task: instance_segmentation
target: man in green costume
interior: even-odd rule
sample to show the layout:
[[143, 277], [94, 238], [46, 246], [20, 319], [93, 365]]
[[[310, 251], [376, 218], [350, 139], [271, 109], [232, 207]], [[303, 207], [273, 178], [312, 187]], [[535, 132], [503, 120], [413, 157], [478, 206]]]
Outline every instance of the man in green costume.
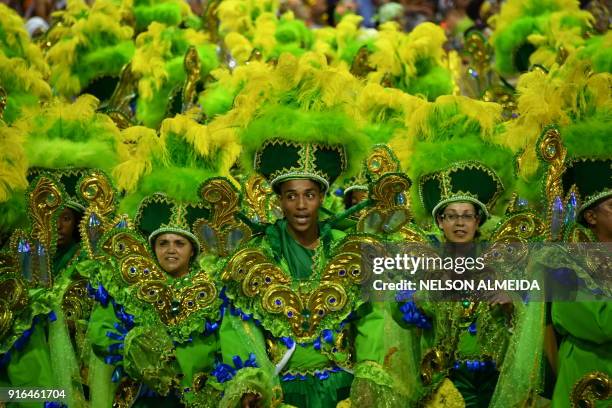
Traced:
[[[363, 137], [352, 129], [346, 117], [334, 112], [315, 113], [277, 107], [268, 110], [244, 131], [245, 164], [264, 176], [278, 196], [284, 217], [263, 227], [264, 233], [255, 237], [220, 265], [220, 279], [225, 285], [225, 292], [232, 305], [231, 312], [225, 316], [220, 334], [224, 364], [231, 366], [233, 362], [249, 360], [251, 365], [238, 367], [223, 379], [226, 386], [222, 406], [278, 406], [282, 403], [298, 407], [320, 408], [333, 407], [350, 397], [353, 384], [358, 379], [369, 382], [371, 391], [378, 386], [391, 386], [382, 364], [387, 350], [382, 349], [382, 316], [369, 304], [364, 302], [361, 295], [361, 255], [347, 250], [350, 236], [334, 229], [328, 220], [321, 221], [319, 214], [325, 193], [350, 162], [353, 171], [357, 170], [361, 160], [358, 156]], [[392, 398], [384, 393], [371, 392], [369, 402], [376, 404], [375, 398]], [[346, 267], [337, 269], [332, 266], [344, 257]], [[359, 387], [364, 391], [367, 385]]]
[[[552, 321], [561, 338], [558, 354], [558, 373], [552, 400], [553, 407], [593, 406], [606, 407], [612, 403], [612, 388], [610, 384], [612, 373], [612, 312], [611, 308], [612, 292], [610, 282], [610, 245], [612, 234], [612, 160], [609, 153], [599, 147], [608, 142], [610, 136], [604, 126], [601, 132], [593, 132], [597, 127], [587, 127], [576, 124], [560, 130], [562, 142], [568, 148], [562, 180], [563, 192], [570, 206], [575, 205], [577, 223], [568, 226], [564, 234], [567, 247], [557, 249], [553, 255], [538, 257], [537, 264], [549, 271], [571, 271], [575, 276], [578, 288], [570, 288], [575, 295], [570, 302], [566, 299], [554, 300], [552, 307]], [[587, 249], [586, 255], [575, 250], [583, 246]], [[584, 129], [590, 129], [586, 135]]]
[[[80, 379], [84, 365], [77, 359], [75, 350], [81, 352], [83, 332], [78, 319], [88, 319], [87, 300], [81, 304], [82, 315], [75, 315], [73, 309], [64, 301], [72, 290], [78, 290], [80, 277], [75, 266], [86, 257], [80, 246], [79, 224], [82, 217], [84, 208], [76, 196], [75, 185], [81, 174], [80, 170], [67, 169], [32, 174], [31, 189], [28, 200], [31, 208], [43, 208], [44, 204], [36, 200], [45, 200], [47, 196], [41, 193], [49, 186], [60, 199], [61, 205], [56, 208], [47, 220], [55, 230], [50, 236], [55, 249], [51, 251], [38, 249], [38, 254], [48, 252], [53, 254], [50, 264], [50, 276], [46, 276], [44, 269], [38, 271], [34, 284], [29, 290], [29, 312], [21, 311], [23, 317], [32, 317], [31, 327], [23, 332], [4, 357], [5, 366], [3, 370], [10, 384], [15, 387], [44, 387], [65, 389], [71, 403], [77, 403], [83, 399]], [[33, 257], [31, 245], [22, 245], [23, 257]], [[27, 269], [29, 264], [23, 261], [23, 277], [27, 278], [30, 274]], [[31, 230], [45, 228], [44, 214], [40, 219], [41, 225], [33, 226]], [[39, 218], [44, 212], [32, 215]], [[86, 385], [86, 376], [81, 381]], [[29, 263], [35, 262], [32, 258]]]

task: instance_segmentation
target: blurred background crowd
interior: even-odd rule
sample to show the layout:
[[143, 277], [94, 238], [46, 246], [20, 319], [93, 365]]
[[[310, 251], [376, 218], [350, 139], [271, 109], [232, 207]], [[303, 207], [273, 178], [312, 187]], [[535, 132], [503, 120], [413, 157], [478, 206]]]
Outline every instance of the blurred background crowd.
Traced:
[[[503, 1], [499, 0], [331, 0], [281, 0], [281, 11], [292, 11], [296, 17], [306, 22], [309, 27], [314, 28], [335, 25], [346, 14], [357, 14], [363, 17], [362, 27], [372, 28], [389, 21], [397, 21], [406, 33], [422, 22], [428, 21], [438, 24], [445, 29], [448, 40], [448, 48], [461, 49], [463, 33], [471, 27], [486, 31], [488, 18], [498, 12]], [[66, 0], [0, 0], [14, 9], [26, 19], [27, 30], [32, 34], [49, 29], [52, 11], [63, 10], [66, 6]], [[590, 10], [603, 5], [610, 11], [612, 1], [580, 0], [580, 9]], [[186, 0], [194, 14], [201, 15], [207, 6], [208, 0]], [[91, 0], [87, 3], [92, 3], [96, 0]]]

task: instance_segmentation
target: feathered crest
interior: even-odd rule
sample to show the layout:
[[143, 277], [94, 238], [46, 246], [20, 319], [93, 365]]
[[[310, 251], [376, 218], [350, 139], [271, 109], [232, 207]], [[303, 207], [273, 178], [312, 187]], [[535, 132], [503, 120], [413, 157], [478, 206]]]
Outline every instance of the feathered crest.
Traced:
[[184, 29], [153, 22], [149, 26], [147, 31], [140, 34], [136, 40], [136, 50], [132, 63], [132, 71], [139, 76], [138, 85], [139, 98], [137, 104], [137, 117], [146, 127], [157, 128], [168, 112], [169, 99], [180, 91], [187, 76], [184, 65], [184, 60], [189, 47], [194, 46], [198, 54], [200, 65], [200, 79], [204, 79], [218, 64], [216, 52], [214, 45], [209, 43], [207, 34], [190, 29]]
[[51, 83], [58, 93], [64, 96], [69, 97], [77, 95], [95, 79], [105, 76], [118, 76], [122, 67], [130, 60], [134, 52], [134, 46], [132, 41], [133, 29], [122, 21], [122, 9], [110, 0], [99, 0], [89, 6], [82, 0], [69, 0], [67, 10], [54, 13], [55, 18], [61, 22], [48, 32], [47, 41], [53, 44], [47, 53], [47, 60], [51, 67]]

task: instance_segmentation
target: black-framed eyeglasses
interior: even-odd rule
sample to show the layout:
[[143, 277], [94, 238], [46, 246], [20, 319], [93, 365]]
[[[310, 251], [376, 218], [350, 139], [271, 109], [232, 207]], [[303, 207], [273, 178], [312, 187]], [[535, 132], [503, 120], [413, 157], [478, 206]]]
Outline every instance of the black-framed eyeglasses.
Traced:
[[451, 222], [455, 222], [459, 220], [460, 218], [462, 221], [469, 222], [473, 222], [479, 217], [475, 214], [456, 214], [452, 213], [450, 214], [442, 214], [441, 216], [442, 220]]

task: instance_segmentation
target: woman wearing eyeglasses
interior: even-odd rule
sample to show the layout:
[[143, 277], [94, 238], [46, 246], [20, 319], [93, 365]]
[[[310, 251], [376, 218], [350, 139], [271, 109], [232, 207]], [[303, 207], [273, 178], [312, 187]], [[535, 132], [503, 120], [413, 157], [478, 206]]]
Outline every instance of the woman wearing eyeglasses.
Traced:
[[[420, 404], [427, 406], [462, 407], [496, 407], [523, 406], [538, 384], [539, 365], [530, 363], [539, 356], [532, 356], [538, 346], [511, 355], [508, 351], [517, 332], [522, 333], [524, 310], [506, 294], [497, 292], [420, 290], [404, 297], [399, 305], [402, 323], [420, 337]], [[413, 144], [411, 156], [402, 161], [409, 170], [408, 175], [418, 184], [413, 192], [412, 203], [415, 219], [433, 217], [435, 231], [428, 237], [442, 260], [462, 261], [482, 256], [480, 229], [491, 218], [494, 211], [503, 214], [504, 195], [509, 195], [514, 179], [512, 172], [512, 153], [507, 149], [484, 141], [481, 136], [491, 131], [499, 106], [489, 103], [469, 104], [461, 98], [448, 98], [431, 103], [411, 127]], [[417, 272], [420, 279], [447, 282], [461, 280], [488, 280], [496, 277], [493, 270], [485, 264], [484, 268], [429, 270]], [[520, 374], [514, 369], [516, 360], [523, 362], [529, 375]], [[483, 114], [476, 116], [463, 113], [477, 108]], [[507, 275], [509, 271], [500, 269], [498, 275]], [[521, 392], [512, 393], [512, 386]]]

